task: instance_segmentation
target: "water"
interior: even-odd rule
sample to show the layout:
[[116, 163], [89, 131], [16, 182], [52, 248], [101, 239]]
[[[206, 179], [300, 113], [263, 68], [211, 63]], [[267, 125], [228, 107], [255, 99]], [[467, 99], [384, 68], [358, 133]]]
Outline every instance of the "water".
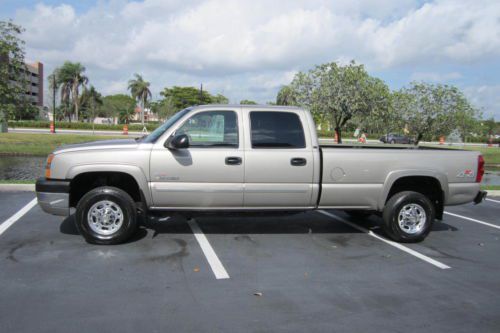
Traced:
[[[46, 157], [9, 156], [0, 156], [0, 180], [33, 180], [43, 176], [46, 159]], [[500, 185], [500, 170], [486, 170], [482, 184], [485, 185]]]
[[15, 156], [0, 156], [0, 180], [33, 180], [43, 176], [46, 159], [46, 157], [37, 157]]

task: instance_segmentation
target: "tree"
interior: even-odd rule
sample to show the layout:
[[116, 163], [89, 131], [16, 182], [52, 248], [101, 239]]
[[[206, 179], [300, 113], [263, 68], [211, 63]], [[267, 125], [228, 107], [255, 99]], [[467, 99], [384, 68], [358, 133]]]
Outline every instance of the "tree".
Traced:
[[256, 105], [258, 104], [254, 101], [245, 99], [240, 101], [240, 105]]
[[213, 98], [207, 91], [203, 90], [200, 95], [200, 90], [194, 87], [186, 87], [174, 86], [171, 88], [166, 88], [159, 94], [165, 98], [172, 98], [172, 101], [177, 111], [193, 105], [212, 104]]
[[[54, 73], [57, 77], [57, 81], [62, 91], [61, 94], [61, 99], [68, 106], [70, 97], [72, 102], [74, 111], [75, 119], [77, 122], [79, 119], [79, 110], [81, 102], [81, 97], [79, 91], [81, 86], [85, 87], [88, 82], [88, 78], [84, 75], [85, 67], [78, 62], [74, 63], [66, 60], [63, 65], [55, 70]], [[70, 117], [71, 119], [71, 112], [69, 112]]]
[[[23, 28], [9, 21], [0, 21], [0, 109], [3, 113], [5, 118], [10, 116], [15, 116], [17, 107], [21, 105], [25, 104], [24, 96], [24, 92], [28, 83], [26, 74], [26, 68], [24, 60], [24, 43], [19, 36], [23, 33]], [[11, 78], [16, 78], [16, 83], [11, 83]]]
[[209, 104], [229, 104], [229, 99], [223, 95], [222, 94], [218, 94], [214, 96], [211, 96], [211, 103]]
[[276, 100], [276, 105], [296, 105], [297, 103], [295, 92], [292, 88], [292, 87], [288, 85], [283, 85], [285, 86], [282, 86], [277, 95]]
[[152, 112], [157, 115], [160, 120], [165, 120], [169, 118], [178, 111], [175, 105], [172, 97], [168, 97], [159, 101], [153, 102], [150, 105]]
[[478, 113], [469, 103], [462, 92], [457, 88], [452, 86], [439, 84], [420, 83], [412, 82], [408, 88], [403, 88], [394, 94], [394, 108], [400, 112], [411, 133], [416, 137], [415, 144], [422, 140], [424, 135], [433, 136], [439, 136], [448, 134], [454, 128], [460, 128], [463, 136], [466, 135], [471, 122]]
[[383, 80], [376, 78], [369, 78], [368, 91], [369, 95], [367, 100], [370, 105], [369, 109], [370, 109], [368, 116], [364, 117], [365, 116], [358, 117], [358, 123], [362, 125], [361, 127], [366, 129], [369, 127], [377, 130], [378, 133], [383, 133], [388, 134], [393, 131], [399, 131], [404, 125], [402, 120], [401, 113], [394, 109], [393, 104], [393, 94]]
[[94, 86], [91, 85], [89, 89], [84, 89], [82, 96], [82, 109], [85, 109], [87, 112], [87, 118], [93, 123], [95, 118], [98, 114], [98, 108], [103, 104], [102, 95], [96, 90]]
[[140, 74], [135, 74], [135, 79], [129, 80], [128, 84], [128, 88], [131, 92], [132, 97], [137, 100], [140, 104], [142, 109], [141, 112], [141, 122], [144, 126], [144, 110], [147, 104], [148, 98], [153, 97], [149, 88], [150, 87], [150, 83], [144, 80]]
[[103, 103], [101, 110], [102, 114], [108, 117], [118, 118], [120, 123], [124, 123], [128, 124], [133, 116], [135, 112], [136, 100], [128, 95], [122, 94], [112, 95], [106, 96], [102, 99]]
[[293, 90], [297, 99], [297, 103], [309, 108], [313, 115], [316, 122], [321, 123], [325, 121], [332, 123], [338, 138], [338, 142], [341, 143], [342, 139], [341, 133], [347, 122], [355, 116], [368, 115], [373, 108], [375, 102], [370, 99], [374, 96], [371, 91], [374, 80], [368, 74], [363, 65], [358, 65], [353, 61], [345, 66], [341, 66], [334, 62], [317, 66], [308, 72], [304, 73], [300, 72], [296, 74], [291, 84]]

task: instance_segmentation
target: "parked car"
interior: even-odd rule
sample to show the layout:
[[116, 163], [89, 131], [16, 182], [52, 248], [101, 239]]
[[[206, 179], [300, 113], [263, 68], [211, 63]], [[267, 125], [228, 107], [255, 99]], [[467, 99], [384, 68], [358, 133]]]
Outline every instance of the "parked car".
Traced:
[[140, 219], [149, 211], [183, 212], [191, 215], [206, 212], [228, 211], [249, 212], [283, 211], [292, 212], [319, 209], [342, 209], [352, 213], [378, 213], [382, 215], [384, 229], [389, 237], [399, 242], [414, 242], [423, 240], [431, 230], [434, 219], [442, 219], [444, 206], [481, 202], [486, 194], [479, 186], [484, 172], [484, 161], [479, 152], [408, 146], [385, 147], [365, 145], [319, 145], [312, 116], [306, 109], [284, 106], [232, 105], [208, 105], [187, 108], [179, 112], [150, 134], [140, 139], [112, 140], [64, 146], [55, 150], [48, 158], [45, 177], [38, 180], [36, 186], [38, 202], [44, 211], [57, 215], [70, 215], [70, 208], [76, 208], [75, 219], [79, 231], [88, 242], [99, 244], [114, 244], [126, 241], [136, 231]]
[[399, 134], [390, 133], [381, 137], [379, 140], [384, 143], [397, 144], [410, 144], [414, 142], [413, 139], [407, 136]]

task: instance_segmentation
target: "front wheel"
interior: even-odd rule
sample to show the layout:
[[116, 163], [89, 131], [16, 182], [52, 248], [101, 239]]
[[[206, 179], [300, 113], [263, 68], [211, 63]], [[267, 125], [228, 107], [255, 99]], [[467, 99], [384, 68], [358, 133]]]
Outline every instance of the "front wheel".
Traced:
[[425, 239], [431, 230], [435, 215], [435, 211], [434, 206], [426, 196], [420, 193], [411, 191], [404, 191], [396, 194], [390, 198], [385, 207], [383, 213], [383, 222], [384, 230], [391, 239], [400, 242], [419, 242]]
[[76, 217], [76, 224], [78, 229], [87, 242], [94, 244], [109, 245], [122, 243], [131, 237], [137, 229], [137, 216], [135, 203], [128, 193], [120, 189], [113, 187], [104, 186], [96, 188], [90, 191], [82, 197], [77, 206], [75, 217]]

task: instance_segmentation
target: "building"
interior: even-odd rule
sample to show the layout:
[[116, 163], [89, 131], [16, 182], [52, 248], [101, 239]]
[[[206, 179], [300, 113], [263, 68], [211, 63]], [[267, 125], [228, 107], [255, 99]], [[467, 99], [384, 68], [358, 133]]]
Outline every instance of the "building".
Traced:
[[43, 68], [43, 64], [39, 62], [36, 62], [32, 64], [26, 64], [26, 79], [28, 83], [25, 92], [25, 96], [34, 106], [43, 107], [43, 91], [44, 93], [43, 84], [44, 79]]

